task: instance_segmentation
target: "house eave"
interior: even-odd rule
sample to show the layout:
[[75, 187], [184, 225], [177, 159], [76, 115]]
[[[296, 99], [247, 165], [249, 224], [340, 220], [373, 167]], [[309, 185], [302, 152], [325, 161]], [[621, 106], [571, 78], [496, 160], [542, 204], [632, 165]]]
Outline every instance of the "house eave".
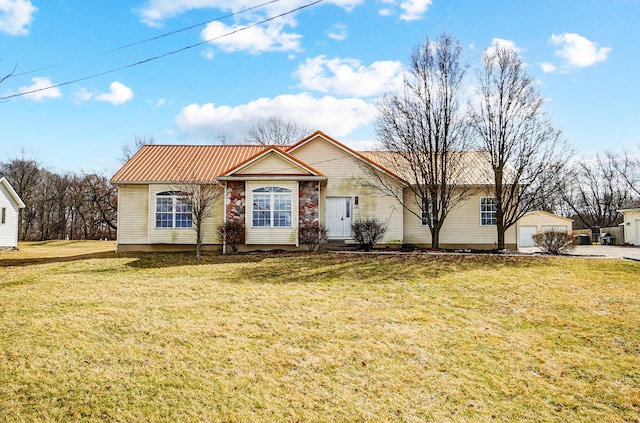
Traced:
[[307, 175], [239, 175], [237, 176], [222, 176], [217, 179], [220, 181], [262, 181], [277, 180], [310, 181], [326, 181], [329, 179], [325, 176]]

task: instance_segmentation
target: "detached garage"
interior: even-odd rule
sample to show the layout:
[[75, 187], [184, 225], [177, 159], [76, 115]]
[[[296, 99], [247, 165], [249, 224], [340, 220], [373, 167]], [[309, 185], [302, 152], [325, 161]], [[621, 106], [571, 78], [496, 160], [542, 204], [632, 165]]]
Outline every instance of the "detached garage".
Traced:
[[518, 248], [534, 247], [533, 235], [550, 230], [555, 230], [567, 232], [568, 234], [572, 234], [572, 228], [573, 220], [551, 213], [543, 211], [533, 211], [526, 214], [519, 220], [517, 225], [518, 229], [518, 238], [517, 242]]

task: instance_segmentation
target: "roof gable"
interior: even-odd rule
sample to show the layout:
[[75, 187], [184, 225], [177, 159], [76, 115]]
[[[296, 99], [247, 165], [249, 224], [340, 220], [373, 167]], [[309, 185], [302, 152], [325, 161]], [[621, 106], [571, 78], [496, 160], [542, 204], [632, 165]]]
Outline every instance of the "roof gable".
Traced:
[[230, 169], [222, 173], [222, 176], [322, 176], [322, 173], [316, 170], [299, 160], [276, 147], [269, 147], [267, 150], [263, 151]]
[[331, 144], [338, 149], [362, 162], [363, 162], [401, 182], [406, 182], [394, 172], [383, 166], [379, 163], [364, 155], [363, 154], [352, 149], [320, 131], [316, 131], [311, 135], [286, 149], [287, 153], [294, 155], [296, 151], [302, 148], [306, 145], [321, 140], [330, 144]]
[[0, 180], [0, 185], [2, 185], [9, 194], [9, 195], [17, 205], [18, 208], [25, 208], [26, 206], [13, 188], [9, 182], [5, 177], [1, 177]]
[[549, 217], [551, 217], [563, 220], [570, 222], [572, 222], [575, 220], [565, 217], [556, 214], [541, 210], [535, 210], [533, 211], [528, 212], [522, 217], [526, 216], [537, 215], [541, 215]]

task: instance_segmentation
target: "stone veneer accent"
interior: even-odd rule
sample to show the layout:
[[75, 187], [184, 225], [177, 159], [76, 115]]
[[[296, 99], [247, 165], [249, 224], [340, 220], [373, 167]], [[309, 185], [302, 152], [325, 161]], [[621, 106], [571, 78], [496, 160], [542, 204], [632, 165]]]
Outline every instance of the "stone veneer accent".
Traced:
[[299, 181], [299, 225], [311, 224], [316, 225], [319, 223], [319, 205], [320, 183], [317, 181]]
[[245, 215], [245, 181], [228, 181], [227, 184], [225, 200], [226, 208], [226, 220], [228, 221], [239, 220], [244, 223]]

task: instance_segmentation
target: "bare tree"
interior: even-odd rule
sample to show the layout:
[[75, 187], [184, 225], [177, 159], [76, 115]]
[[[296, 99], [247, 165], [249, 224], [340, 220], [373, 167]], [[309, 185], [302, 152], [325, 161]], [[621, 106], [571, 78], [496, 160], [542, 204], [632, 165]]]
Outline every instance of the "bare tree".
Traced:
[[494, 210], [496, 218], [497, 246], [500, 250], [505, 248], [505, 234], [526, 212], [531, 211], [545, 192], [554, 191], [561, 186], [559, 176], [568, 156], [566, 145], [560, 138], [560, 131], [553, 126], [543, 110], [543, 100], [537, 90], [535, 81], [526, 73], [521, 58], [513, 47], [497, 46], [483, 53], [482, 66], [477, 72], [477, 82], [478, 96], [470, 107], [470, 123], [493, 173], [493, 185], [489, 192]]
[[184, 201], [191, 210], [192, 218], [192, 227], [196, 233], [196, 256], [199, 260], [202, 256], [202, 231], [204, 223], [213, 215], [213, 204], [225, 193], [222, 187], [217, 181], [213, 183], [205, 183], [194, 181], [190, 182], [188, 181], [179, 185], [179, 190]]
[[617, 211], [629, 204], [631, 197], [627, 189], [626, 183], [616, 168], [618, 160], [614, 155], [607, 155], [606, 159], [596, 155], [596, 158], [587, 160], [583, 159], [574, 163], [570, 171], [567, 185], [563, 191], [563, 198], [570, 209], [584, 228], [595, 226], [608, 227], [616, 225], [621, 222], [621, 216]]
[[[466, 66], [461, 63], [461, 44], [452, 37], [442, 34], [434, 41], [428, 40], [415, 48], [410, 58], [409, 73], [405, 76], [402, 94], [387, 94], [378, 105], [379, 115], [376, 121], [376, 133], [384, 151], [376, 159], [386, 167], [394, 170], [407, 181], [411, 195], [407, 198], [388, 179], [377, 176], [377, 184], [386, 194], [394, 196], [403, 206], [430, 228], [433, 249], [439, 247], [441, 230], [449, 212], [469, 196], [469, 186], [465, 176], [469, 155], [463, 152], [469, 149], [470, 145], [466, 121], [460, 108]], [[381, 175], [375, 171], [373, 175]]]
[[273, 116], [262, 121], [253, 124], [248, 130], [246, 138], [247, 142], [255, 144], [267, 145], [284, 146], [291, 145], [312, 133], [311, 129], [292, 120], [286, 120], [278, 116]]
[[[616, 169], [631, 191], [636, 203], [640, 203], [640, 145], [638, 145], [638, 153], [633, 153], [627, 150], [625, 150], [621, 158], [615, 158], [614, 164]], [[607, 153], [607, 157], [611, 159], [614, 157], [613, 153]]]
[[126, 143], [122, 145], [122, 154], [119, 158], [120, 162], [124, 164], [143, 146], [149, 144], [155, 144], [155, 140], [153, 136], [147, 135], [135, 135], [133, 141], [130, 143]]

